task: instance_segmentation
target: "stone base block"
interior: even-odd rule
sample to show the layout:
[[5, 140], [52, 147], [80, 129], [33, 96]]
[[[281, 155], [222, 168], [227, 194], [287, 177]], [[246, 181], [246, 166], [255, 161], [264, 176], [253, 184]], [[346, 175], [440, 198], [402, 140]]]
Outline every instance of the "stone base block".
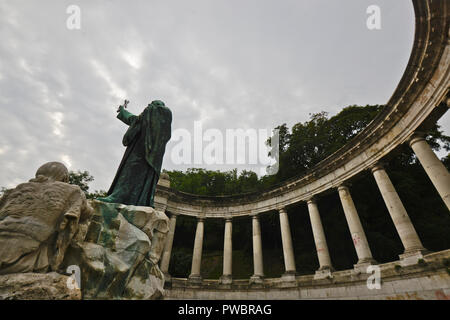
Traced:
[[400, 261], [401, 266], [403, 267], [418, 264], [419, 260], [423, 259], [423, 256], [427, 253], [429, 253], [429, 251], [425, 249], [419, 249], [419, 250], [407, 252], [403, 253], [404, 254], [399, 255]]
[[261, 284], [262, 285], [264, 281], [263, 276], [261, 275], [254, 275], [250, 277], [249, 283], [252, 285], [257, 285]]
[[232, 284], [232, 276], [230, 275], [222, 275], [219, 280], [219, 283], [225, 285], [227, 285]]
[[190, 275], [188, 279], [188, 283], [192, 285], [201, 285], [202, 283], [202, 279], [201, 275]]
[[315, 272], [314, 278], [315, 280], [328, 278], [332, 278], [332, 269], [328, 268], [323, 268], [325, 269], [320, 269]]
[[377, 265], [378, 263], [373, 259], [368, 259], [370, 260], [358, 261], [358, 263], [354, 265], [354, 267], [352, 271], [352, 275], [366, 274], [367, 272], [367, 268], [372, 265]]
[[296, 276], [296, 272], [294, 271], [288, 271], [281, 276], [282, 286], [285, 287], [297, 286]]

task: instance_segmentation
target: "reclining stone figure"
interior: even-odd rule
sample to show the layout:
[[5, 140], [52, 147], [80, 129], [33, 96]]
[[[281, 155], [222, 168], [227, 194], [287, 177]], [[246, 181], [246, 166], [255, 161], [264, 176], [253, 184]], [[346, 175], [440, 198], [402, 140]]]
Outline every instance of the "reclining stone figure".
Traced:
[[[83, 299], [158, 299], [164, 295], [164, 276], [158, 266], [168, 230], [168, 218], [163, 212], [147, 207], [102, 202], [96, 200], [88, 202], [83, 192], [79, 187], [68, 183], [69, 175], [67, 168], [63, 164], [56, 162], [45, 163], [38, 169], [35, 178], [6, 192], [0, 200], [0, 286], [15, 287], [14, 292], [3, 292], [3, 297], [20, 297], [25, 296], [39, 299], [44, 297], [39, 293], [38, 284], [45, 284], [47, 296], [52, 296], [51, 289], [52, 283], [64, 283], [71, 267], [78, 268], [81, 278], [77, 284], [82, 293]], [[79, 296], [63, 286], [59, 285], [56, 297], [68, 296], [74, 298]]]
[[15, 188], [6, 192], [0, 200], [0, 274], [21, 273], [44, 273], [59, 270], [64, 259], [65, 252], [78, 230], [79, 224], [89, 219], [92, 213], [92, 208], [88, 205], [85, 195], [79, 187], [69, 184], [69, 173], [64, 164], [57, 162], [50, 162], [43, 165], [37, 170], [35, 178], [26, 183], [22, 183]]

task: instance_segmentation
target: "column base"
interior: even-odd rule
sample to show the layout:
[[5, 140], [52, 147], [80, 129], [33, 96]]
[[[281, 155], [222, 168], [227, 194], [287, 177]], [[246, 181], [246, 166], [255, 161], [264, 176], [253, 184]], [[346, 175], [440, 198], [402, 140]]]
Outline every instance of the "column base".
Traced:
[[287, 271], [281, 276], [282, 282], [296, 282], [296, 271]]
[[428, 253], [430, 253], [430, 251], [424, 248], [420, 248], [422, 249], [410, 250], [406, 251], [402, 254], [399, 255], [400, 261], [400, 265], [403, 267], [418, 264], [420, 260], [422, 260], [424, 255]]
[[202, 284], [202, 279], [201, 275], [191, 274], [188, 279], [188, 282], [191, 284]]
[[316, 271], [313, 279], [315, 280], [328, 278], [332, 278], [332, 271], [334, 271], [335, 270], [331, 267], [321, 267]]
[[264, 282], [263, 275], [252, 275], [249, 281], [249, 284], [252, 285], [262, 285]]
[[219, 283], [222, 284], [226, 285], [231, 284], [232, 284], [232, 275], [222, 275], [219, 280]]
[[377, 261], [372, 258], [367, 258], [369, 259], [362, 259], [357, 262], [354, 266], [352, 273], [355, 274], [367, 273], [367, 268], [372, 265], [377, 265], [378, 263]]

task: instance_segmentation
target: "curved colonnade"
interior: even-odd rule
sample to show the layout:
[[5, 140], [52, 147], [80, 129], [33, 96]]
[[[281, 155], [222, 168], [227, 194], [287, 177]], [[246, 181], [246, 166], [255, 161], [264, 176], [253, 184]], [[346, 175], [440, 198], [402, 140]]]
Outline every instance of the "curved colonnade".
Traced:
[[[212, 197], [191, 195], [170, 189], [170, 182], [161, 176], [155, 199], [155, 207], [168, 213], [170, 217], [170, 231], [161, 263], [161, 269], [173, 287], [167, 289], [169, 298], [265, 298], [282, 297], [303, 298], [306, 291], [296, 290], [294, 294], [286, 288], [325, 286], [330, 290], [337, 286], [337, 279], [360, 286], [363, 278], [355, 276], [366, 272], [368, 266], [376, 264], [351, 195], [350, 179], [367, 170], [372, 173], [404, 248], [396, 264], [416, 270], [419, 262], [450, 258], [450, 250], [431, 254], [424, 248], [403, 204], [383, 165], [384, 158], [401, 144], [409, 144], [446, 206], [450, 209], [450, 174], [425, 140], [424, 132], [448, 110], [450, 99], [449, 89], [450, 79], [450, 52], [449, 39], [450, 5], [447, 1], [431, 0], [413, 0], [416, 22], [415, 37], [411, 56], [403, 76], [395, 91], [386, 106], [368, 126], [346, 145], [325, 159], [304, 175], [293, 178], [266, 192], [231, 196]], [[338, 192], [358, 258], [352, 270], [334, 272], [319, 211], [320, 194], [326, 192]], [[288, 216], [286, 209], [300, 202], [307, 203], [320, 268], [311, 276], [297, 276]], [[168, 273], [177, 215], [193, 216], [197, 218], [191, 273], [188, 279], [172, 279]], [[264, 279], [263, 254], [259, 215], [271, 211], [277, 211], [279, 215], [285, 268], [285, 272], [280, 279]], [[220, 280], [202, 280], [200, 270], [204, 228], [204, 219], [220, 218], [225, 220], [223, 274]], [[247, 216], [252, 218], [254, 275], [248, 280], [232, 280], [232, 228], [233, 218]], [[407, 278], [408, 273], [399, 278], [392, 273], [393, 263], [380, 265], [384, 273], [392, 276], [398, 281]], [[445, 277], [444, 281], [433, 288], [443, 286], [446, 291], [440, 293], [446, 297], [450, 283], [449, 277]], [[351, 294], [343, 297], [351, 298], [359, 295]], [[283, 288], [285, 294], [279, 294]]]

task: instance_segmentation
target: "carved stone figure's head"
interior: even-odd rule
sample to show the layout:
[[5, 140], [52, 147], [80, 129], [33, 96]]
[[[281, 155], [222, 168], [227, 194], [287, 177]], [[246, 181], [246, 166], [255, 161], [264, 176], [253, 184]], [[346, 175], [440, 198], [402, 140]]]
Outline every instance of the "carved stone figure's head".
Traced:
[[54, 181], [64, 182], [68, 183], [69, 181], [69, 173], [67, 168], [63, 163], [57, 162], [48, 162], [43, 165], [37, 170], [36, 174], [36, 178], [39, 178], [39, 176], [47, 178], [47, 180]]

